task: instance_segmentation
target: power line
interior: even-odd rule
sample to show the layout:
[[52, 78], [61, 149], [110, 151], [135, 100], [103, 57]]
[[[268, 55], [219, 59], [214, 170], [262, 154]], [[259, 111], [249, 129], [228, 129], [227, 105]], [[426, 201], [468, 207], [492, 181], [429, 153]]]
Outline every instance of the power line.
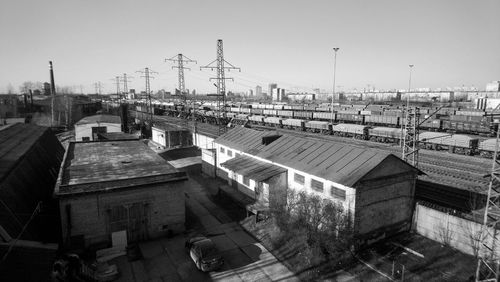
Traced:
[[128, 88], [127, 83], [132, 81], [127, 80], [129, 79], [128, 78], [133, 78], [132, 76], [128, 76], [127, 78], [127, 74], [125, 73], [123, 73], [123, 78], [121, 78], [121, 79], [123, 83], [123, 91], [125, 94], [128, 93]]

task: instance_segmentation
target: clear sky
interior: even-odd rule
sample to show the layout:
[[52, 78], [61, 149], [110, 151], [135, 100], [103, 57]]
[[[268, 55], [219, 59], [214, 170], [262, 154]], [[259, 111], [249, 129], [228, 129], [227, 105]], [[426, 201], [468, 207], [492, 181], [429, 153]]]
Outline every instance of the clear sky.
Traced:
[[227, 90], [243, 91], [262, 84], [264, 91], [272, 80], [287, 89], [307, 90], [317, 87], [331, 91], [333, 82], [333, 47], [338, 47], [336, 82], [339, 90], [362, 89], [370, 85], [380, 89], [404, 89], [408, 88], [409, 64], [414, 64], [412, 75], [412, 87], [474, 86], [483, 89], [486, 83], [500, 78], [500, 0], [364, 0], [250, 0], [52, 0], [0, 0], [0, 91], [5, 91], [9, 82], [16, 90], [23, 81], [49, 81], [48, 60], [54, 62], [56, 85], [83, 87], [84, 92], [94, 92], [93, 83], [103, 81], [107, 93], [116, 89], [111, 79], [124, 73], [135, 77], [128, 87], [144, 91], [144, 82], [135, 71], [148, 67], [159, 72], [151, 82], [152, 90], [163, 88], [170, 91], [177, 86], [177, 72], [164, 59], [182, 53], [199, 63], [185, 73], [186, 89], [196, 88], [199, 92], [216, 91], [208, 77], [217, 75], [209, 70], [200, 71], [199, 66], [205, 65], [216, 59], [216, 41], [223, 38], [225, 59], [235, 65], [242, 68], [242, 72], [232, 72], [225, 75], [235, 78], [235, 82], [227, 82]]

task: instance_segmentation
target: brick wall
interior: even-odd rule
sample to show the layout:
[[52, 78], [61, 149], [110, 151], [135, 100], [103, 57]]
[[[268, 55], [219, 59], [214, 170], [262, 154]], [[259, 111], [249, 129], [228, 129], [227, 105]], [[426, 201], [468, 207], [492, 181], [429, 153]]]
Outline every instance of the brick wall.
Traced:
[[[110, 242], [110, 228], [109, 224], [110, 216], [110, 210], [113, 206], [137, 203], [145, 204], [147, 212], [147, 233], [149, 238], [154, 238], [168, 235], [169, 230], [175, 233], [184, 231], [185, 212], [184, 193], [186, 181], [177, 181], [154, 186], [146, 186], [133, 189], [69, 197], [64, 197], [60, 199], [61, 218], [63, 241], [68, 244], [70, 236], [84, 235], [85, 246], [106, 242]], [[68, 214], [66, 210], [67, 204], [71, 205], [70, 211], [71, 221], [71, 231], [68, 233]]]

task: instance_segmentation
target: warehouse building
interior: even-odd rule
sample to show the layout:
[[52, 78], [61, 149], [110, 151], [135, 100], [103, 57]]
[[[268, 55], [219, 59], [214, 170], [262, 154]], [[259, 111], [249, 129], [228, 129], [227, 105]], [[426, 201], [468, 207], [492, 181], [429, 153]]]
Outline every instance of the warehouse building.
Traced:
[[28, 124], [13, 124], [0, 128], [0, 257], [6, 260], [0, 263], [0, 281], [39, 281], [41, 277], [48, 277], [57, 252], [60, 235], [59, 212], [57, 202], [52, 199], [54, 188], [57, 178], [57, 173], [64, 155], [64, 149], [49, 128]]
[[112, 236], [126, 232], [128, 242], [146, 240], [184, 231], [185, 216], [184, 193], [187, 177], [185, 172], [179, 172], [140, 141], [129, 140], [129, 141], [91, 142], [71, 142], [66, 152], [56, 185], [55, 195], [59, 201], [60, 208], [63, 244], [71, 248], [81, 248], [110, 245]]
[[368, 149], [338, 143], [322, 141], [312, 138], [300, 138], [287, 135], [281, 136], [269, 131], [258, 131], [241, 127], [237, 127], [215, 140], [217, 175], [227, 180], [232, 187], [260, 199], [262, 193], [269, 195], [269, 203], [273, 194], [275, 199], [280, 199], [286, 189], [293, 189], [315, 194], [343, 205], [345, 211], [350, 211], [353, 216], [356, 231], [365, 242], [371, 242], [410, 229], [414, 206], [415, 183], [419, 171], [392, 154], [372, 149]]
[[115, 132], [122, 132], [122, 124], [120, 116], [106, 115], [94, 115], [82, 119], [75, 123], [75, 141], [98, 141], [100, 138], [100, 134], [110, 133]]

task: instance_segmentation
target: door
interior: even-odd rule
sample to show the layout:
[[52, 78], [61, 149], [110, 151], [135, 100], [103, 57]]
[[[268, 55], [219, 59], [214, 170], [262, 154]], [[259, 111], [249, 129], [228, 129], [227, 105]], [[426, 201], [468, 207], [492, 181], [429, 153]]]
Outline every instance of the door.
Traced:
[[92, 137], [93, 141], [97, 141], [98, 139], [98, 135], [101, 133], [107, 133], [107, 128], [104, 126], [99, 126], [97, 127], [92, 127]]
[[142, 241], [148, 239], [148, 232], [147, 228], [148, 224], [148, 211], [147, 206], [143, 203], [135, 203], [131, 204], [118, 205], [114, 206], [110, 209], [109, 220], [109, 230], [110, 234], [114, 232], [125, 230], [127, 233], [127, 238], [129, 242], [133, 242]]

